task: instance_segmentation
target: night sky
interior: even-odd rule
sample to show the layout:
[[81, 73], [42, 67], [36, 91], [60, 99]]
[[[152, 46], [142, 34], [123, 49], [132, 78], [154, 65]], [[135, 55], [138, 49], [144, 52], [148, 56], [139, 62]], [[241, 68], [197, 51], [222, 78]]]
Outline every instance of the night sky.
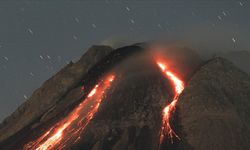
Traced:
[[186, 0], [181, 1], [175, 0], [158, 0], [117, 1], [115, 2], [110, 0], [102, 1], [81, 0], [75, 1], [60, 1], [46, 2], [14, 0], [4, 0], [0, 2], [0, 111], [0, 120], [7, 116], [12, 112], [31, 95], [34, 90], [41, 86], [42, 83], [49, 78], [70, 61], [75, 61], [85, 52], [87, 48], [94, 44], [107, 44], [115, 46], [120, 46], [131, 43], [164, 38], [170, 42], [179, 43], [204, 51], [245, 50], [250, 50], [250, 3], [246, 1], [224, 0], [199, 1], [197, 0], [190, 1]]

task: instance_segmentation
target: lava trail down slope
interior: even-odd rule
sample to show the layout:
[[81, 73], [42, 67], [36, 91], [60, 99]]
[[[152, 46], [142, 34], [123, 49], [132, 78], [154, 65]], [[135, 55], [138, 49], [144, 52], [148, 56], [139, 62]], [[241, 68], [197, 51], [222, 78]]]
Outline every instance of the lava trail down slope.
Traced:
[[160, 144], [161, 144], [163, 140], [165, 135], [168, 135], [171, 140], [172, 144], [174, 136], [180, 140], [180, 138], [171, 127], [170, 124], [171, 115], [174, 111], [176, 108], [176, 106], [178, 99], [179, 96], [184, 89], [184, 82], [180, 79], [172, 72], [170, 70], [165, 63], [158, 61], [157, 64], [166, 77], [168, 79], [171, 81], [174, 87], [174, 95], [173, 99], [170, 104], [169, 104], [163, 109], [162, 114], [162, 128], [160, 132]]
[[[110, 86], [111, 82], [115, 79], [114, 75], [111, 75], [97, 84], [90, 92], [85, 100], [77, 107], [66, 117], [61, 121], [47, 131], [40, 137], [36, 140], [29, 143], [25, 145], [24, 150], [41, 150], [58, 149], [62, 149], [70, 146], [70, 144], [74, 143], [80, 140], [80, 136], [85, 128], [98, 110], [100, 104], [103, 99], [105, 92]], [[165, 63], [161, 62], [157, 62], [158, 67], [160, 68], [166, 78], [171, 81], [174, 88], [174, 96], [172, 101], [163, 109], [162, 114], [162, 125], [160, 133], [160, 145], [167, 134], [170, 139], [172, 143], [174, 136], [179, 139], [179, 137], [171, 127], [170, 124], [171, 115], [174, 111], [178, 100], [178, 97], [184, 89], [184, 84], [182, 80], [181, 80], [173, 73], [168, 69]]]
[[62, 149], [79, 140], [81, 134], [90, 121], [94, 116], [98, 109], [105, 95], [106, 90], [111, 86], [111, 84], [115, 77], [114, 75], [110, 75], [102, 80], [91, 90], [86, 99], [75, 108], [69, 115], [59, 122], [40, 137], [36, 140], [25, 145], [24, 150], [43, 150], [58, 149]]
[[35, 92], [32, 97], [28, 100], [0, 125], [0, 149], [7, 150], [55, 150], [59, 149], [68, 150], [164, 150], [207, 150], [211, 149], [218, 150], [225, 149], [229, 150], [240, 149], [249, 149], [250, 129], [249, 111], [250, 107], [250, 77], [226, 60], [219, 58], [213, 58], [208, 61], [201, 60], [198, 54], [191, 49], [178, 46], [170, 47], [142, 43], [115, 49], [105, 46], [93, 46], [77, 63], [72, 63], [60, 71]]
[[[184, 81], [175, 75], [182, 75], [184, 78], [186, 74], [190, 74], [198, 63], [194, 62], [190, 63], [190, 57], [173, 57], [175, 51], [171, 49], [167, 49], [171, 54], [171, 59], [164, 57], [163, 61], [157, 60], [153, 57], [157, 51], [144, 48], [143, 52], [141, 47], [133, 45], [115, 50], [98, 62], [83, 76], [81, 81], [85, 87], [79, 87], [79, 84], [71, 90], [55, 105], [50, 106], [51, 109], [41, 117], [37, 123], [33, 123], [24, 128], [22, 132], [12, 136], [0, 145], [5, 149], [43, 150], [50, 149], [84, 149], [88, 150], [95, 149], [105, 150], [114, 149], [146, 149], [154, 150], [159, 148], [163, 141], [171, 141], [169, 146], [176, 144], [172, 141], [174, 137], [179, 138], [173, 128], [174, 124], [169, 122], [175, 118], [173, 116], [176, 104], [179, 96], [184, 88]], [[71, 65], [75, 72], [83, 68], [80, 64], [85, 63], [83, 59], [76, 63]], [[175, 61], [187, 65], [176, 65]], [[146, 148], [142, 141], [148, 141]], [[117, 82], [112, 86], [113, 79]], [[181, 49], [178, 51], [186, 51], [186, 49]], [[79, 89], [83, 91], [79, 95]], [[37, 134], [34, 130], [38, 130]], [[113, 71], [113, 74], [108, 73]]]
[[[70, 147], [74, 144], [81, 140], [82, 133], [86, 127], [92, 119], [99, 108], [101, 102], [104, 98], [105, 91], [109, 88], [111, 83], [114, 79], [113, 75], [106, 78], [108, 79], [103, 79], [96, 85], [94, 87], [89, 93], [86, 99], [81, 102], [78, 107], [71, 111], [70, 114], [54, 125], [47, 131], [35, 140], [24, 145], [24, 149], [27, 150], [32, 149], [36, 150], [57, 149], [65, 149]], [[159, 67], [165, 78], [171, 82], [172, 89], [174, 89], [172, 101], [165, 107], [163, 107], [162, 114], [162, 126], [160, 129], [160, 134], [159, 145], [161, 145], [163, 140], [165, 136], [168, 136], [172, 143], [174, 136], [179, 139], [179, 137], [171, 127], [170, 124], [171, 115], [172, 115], [175, 109], [177, 101], [178, 101], [178, 97], [184, 89], [184, 85], [183, 81], [178, 78], [166, 65], [165, 61], [163, 62], [157, 61], [155, 67]], [[147, 63], [148, 59], [148, 55], [138, 55], [131, 59], [132, 63], [135, 58], [138, 64], [138, 58], [146, 68], [149, 67], [145, 65], [154, 65]], [[128, 69], [128, 76], [130, 76], [130, 73], [134, 74], [133, 70]], [[143, 75], [147, 76], [147, 73]]]

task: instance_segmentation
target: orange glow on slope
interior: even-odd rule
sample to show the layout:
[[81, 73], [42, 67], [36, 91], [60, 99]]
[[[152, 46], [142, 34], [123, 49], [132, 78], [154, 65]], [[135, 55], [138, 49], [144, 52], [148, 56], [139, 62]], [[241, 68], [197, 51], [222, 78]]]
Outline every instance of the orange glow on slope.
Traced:
[[101, 103], [104, 97], [105, 91], [108, 90], [115, 77], [116, 76], [112, 75], [103, 80], [101, 80], [91, 91], [88, 95], [86, 99], [82, 102], [69, 114], [64, 119], [60, 121], [54, 126], [36, 140], [31, 142], [26, 145], [25, 144], [24, 150], [45, 150], [58, 149], [62, 149], [68, 145], [77, 142], [80, 138], [80, 136], [82, 132], [88, 124], [98, 110]]
[[180, 139], [178, 136], [171, 127], [170, 125], [170, 121], [171, 115], [175, 110], [178, 99], [179, 96], [184, 89], [184, 82], [180, 79], [173, 73], [167, 68], [167, 65], [161, 62], [157, 62], [157, 64], [161, 70], [164, 74], [166, 78], [167, 78], [171, 81], [174, 86], [175, 94], [174, 92], [174, 97], [171, 103], [166, 106], [163, 110], [162, 115], [162, 127], [160, 133], [160, 142], [161, 144], [164, 138], [166, 134], [167, 135], [170, 137], [172, 143], [173, 141], [173, 137]]

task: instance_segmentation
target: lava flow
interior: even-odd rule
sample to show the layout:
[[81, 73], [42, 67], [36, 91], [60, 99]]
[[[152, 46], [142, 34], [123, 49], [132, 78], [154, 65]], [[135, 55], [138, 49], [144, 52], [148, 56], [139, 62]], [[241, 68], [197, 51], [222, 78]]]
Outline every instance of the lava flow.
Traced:
[[157, 64], [161, 70], [164, 74], [165, 77], [169, 79], [172, 83], [174, 87], [174, 95], [173, 99], [170, 104], [169, 104], [163, 109], [162, 114], [162, 125], [160, 133], [160, 143], [162, 143], [165, 136], [166, 135], [168, 135], [171, 140], [172, 144], [173, 142], [173, 138], [175, 137], [179, 139], [180, 139], [179, 137], [174, 131], [171, 127], [170, 122], [171, 115], [175, 110], [178, 99], [179, 96], [184, 89], [184, 82], [176, 76], [173, 72], [168, 69], [166, 64], [158, 61]]
[[41, 136], [36, 140], [29, 143], [24, 146], [24, 150], [43, 150], [58, 149], [62, 149], [70, 144], [77, 142], [80, 138], [80, 136], [82, 132], [88, 124], [98, 110], [100, 105], [100, 104], [104, 98], [105, 94], [105, 90], [106, 91], [110, 88], [111, 84], [115, 77], [116, 76], [112, 75], [102, 80], [91, 90], [86, 99], [83, 100], [70, 114], [47, 131]]

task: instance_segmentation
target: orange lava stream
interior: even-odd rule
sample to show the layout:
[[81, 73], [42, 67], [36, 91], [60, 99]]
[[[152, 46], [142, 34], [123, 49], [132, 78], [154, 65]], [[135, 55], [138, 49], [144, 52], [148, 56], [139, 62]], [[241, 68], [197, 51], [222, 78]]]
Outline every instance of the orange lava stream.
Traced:
[[77, 142], [80, 138], [80, 136], [82, 132], [88, 124], [98, 110], [101, 103], [105, 95], [105, 91], [109, 89], [115, 77], [114, 75], [110, 75], [112, 76], [108, 76], [105, 80], [101, 80], [90, 92], [85, 100], [78, 105], [71, 113], [62, 120], [60, 121], [54, 126], [47, 131], [41, 136], [36, 140], [29, 143], [25, 145], [23, 149], [26, 150], [45, 150], [58, 149], [62, 149], [68, 145]]
[[179, 95], [181, 94], [184, 89], [184, 82], [180, 79], [172, 72], [167, 68], [167, 65], [162, 62], [157, 62], [157, 64], [161, 70], [164, 74], [166, 78], [167, 78], [171, 81], [174, 86], [174, 91], [175, 91], [173, 99], [171, 103], [166, 106], [163, 110], [162, 115], [162, 127], [160, 133], [160, 143], [162, 143], [165, 136], [166, 135], [168, 135], [171, 140], [172, 144], [173, 142], [173, 138], [175, 137], [179, 139], [180, 139], [178, 135], [176, 134], [172, 128], [171, 129], [170, 122], [171, 114], [175, 111], [176, 105], [177, 104]]

